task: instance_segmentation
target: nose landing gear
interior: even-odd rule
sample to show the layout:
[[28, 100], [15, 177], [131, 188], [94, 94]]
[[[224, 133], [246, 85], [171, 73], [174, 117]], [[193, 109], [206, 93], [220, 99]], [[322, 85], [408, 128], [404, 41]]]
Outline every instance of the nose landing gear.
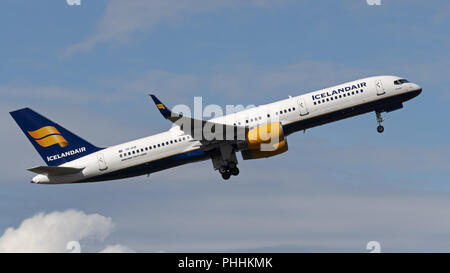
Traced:
[[378, 133], [380, 133], [384, 132], [384, 128], [381, 124], [384, 120], [381, 116], [381, 112], [377, 111], [376, 112], [377, 122], [378, 124], [377, 129]]

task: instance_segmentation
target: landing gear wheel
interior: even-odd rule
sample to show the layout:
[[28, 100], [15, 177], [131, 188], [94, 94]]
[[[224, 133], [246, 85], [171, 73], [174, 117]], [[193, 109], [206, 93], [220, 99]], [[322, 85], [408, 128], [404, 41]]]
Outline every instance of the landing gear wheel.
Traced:
[[381, 124], [384, 120], [381, 115], [381, 112], [377, 111], [375, 111], [377, 119], [378, 126], [377, 129], [378, 133], [382, 133], [384, 131], [384, 127]]
[[223, 166], [219, 168], [219, 173], [223, 175], [223, 174], [227, 172], [229, 170], [224, 166]]
[[381, 125], [380, 124], [377, 128], [378, 133], [382, 133], [384, 131], [384, 127]]
[[227, 172], [223, 173], [222, 172], [222, 177], [224, 180], [228, 180], [230, 178], [231, 174], [228, 170]]
[[237, 176], [239, 173], [239, 169], [236, 167], [230, 170], [230, 171], [233, 176]]

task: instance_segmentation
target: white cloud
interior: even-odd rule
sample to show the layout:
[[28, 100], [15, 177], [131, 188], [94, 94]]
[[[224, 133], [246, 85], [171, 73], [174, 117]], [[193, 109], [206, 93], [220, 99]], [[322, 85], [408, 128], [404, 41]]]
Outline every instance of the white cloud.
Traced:
[[[99, 214], [86, 214], [82, 211], [70, 210], [61, 212], [57, 211], [47, 214], [43, 213], [39, 213], [30, 218], [26, 219], [17, 228], [9, 227], [0, 238], [0, 252], [69, 252], [66, 248], [68, 242], [75, 241], [84, 241], [89, 240], [94, 242], [104, 240], [112, 232], [114, 225], [111, 218], [103, 216]], [[102, 252], [131, 252], [132, 250], [120, 245], [106, 247]]]
[[99, 44], [109, 42], [122, 43], [126, 42], [136, 33], [146, 32], [158, 25], [164, 23], [172, 24], [186, 17], [201, 13], [214, 11], [220, 9], [244, 6], [268, 7], [285, 1], [251, 0], [244, 1], [236, 0], [221, 1], [215, 0], [130, 0], [126, 1], [118, 0], [110, 0], [106, 7], [105, 13], [98, 23], [93, 33], [85, 40], [81, 42], [70, 46], [66, 48], [65, 55], [70, 55], [79, 52], [84, 52], [89, 51]]

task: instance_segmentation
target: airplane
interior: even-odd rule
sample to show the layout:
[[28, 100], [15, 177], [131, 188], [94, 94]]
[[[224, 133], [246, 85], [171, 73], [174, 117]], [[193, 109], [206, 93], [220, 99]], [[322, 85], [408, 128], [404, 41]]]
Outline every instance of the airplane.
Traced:
[[[403, 78], [395, 76], [374, 76], [353, 81], [237, 112], [208, 120], [197, 119], [184, 116], [180, 113], [174, 113], [154, 95], [150, 95], [163, 117], [173, 123], [172, 128], [165, 132], [106, 148], [97, 147], [59, 125], [28, 108], [19, 109], [10, 113], [13, 118], [36, 149], [47, 165], [27, 169], [37, 174], [31, 179], [31, 183], [42, 184], [62, 184], [106, 181], [146, 175], [185, 164], [211, 159], [214, 170], [218, 170], [224, 180], [239, 174], [238, 163], [236, 153], [241, 153], [243, 160], [257, 159], [271, 157], [288, 151], [287, 137], [294, 133], [332, 122], [375, 111], [378, 133], [384, 132], [382, 113], [397, 110], [403, 108], [403, 103], [419, 95], [423, 91], [420, 86]], [[264, 144], [271, 149], [262, 149]]]

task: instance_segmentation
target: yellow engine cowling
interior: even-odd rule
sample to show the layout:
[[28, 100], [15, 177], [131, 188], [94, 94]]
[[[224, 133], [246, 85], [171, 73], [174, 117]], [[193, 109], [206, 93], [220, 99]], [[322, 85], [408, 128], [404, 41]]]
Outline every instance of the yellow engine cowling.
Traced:
[[241, 152], [244, 160], [254, 159], [265, 158], [277, 155], [286, 152], [288, 149], [287, 141], [286, 139], [282, 141], [275, 144], [270, 144], [268, 145], [273, 145], [274, 150], [270, 151], [263, 151], [259, 149], [252, 149], [244, 150]]
[[281, 124], [278, 122], [268, 124], [259, 126], [250, 130], [247, 134], [247, 142], [248, 148], [242, 151], [242, 155], [244, 160], [251, 159], [264, 158], [274, 156], [286, 152], [288, 149], [287, 141], [284, 136]]

